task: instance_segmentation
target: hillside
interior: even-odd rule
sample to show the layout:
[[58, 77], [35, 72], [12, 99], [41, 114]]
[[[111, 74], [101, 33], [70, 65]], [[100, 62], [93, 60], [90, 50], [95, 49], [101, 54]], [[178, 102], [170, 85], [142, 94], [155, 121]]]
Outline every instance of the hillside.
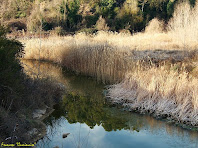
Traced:
[[[88, 33], [92, 33], [98, 30], [103, 30], [120, 31], [127, 30], [131, 32], [131, 33], [144, 30], [149, 21], [156, 17], [157, 18], [166, 22], [171, 18], [174, 11], [175, 4], [183, 0], [90, 0], [92, 1], [84, 0], [1, 0], [0, 5], [0, 12], [1, 24], [8, 26], [12, 32], [15, 31], [22, 30], [33, 33], [33, 32], [37, 32], [41, 29], [45, 31], [54, 30], [55, 33], [60, 34], [64, 34], [67, 32], [79, 32], [83, 31]], [[192, 7], [196, 0], [189, 0]]]

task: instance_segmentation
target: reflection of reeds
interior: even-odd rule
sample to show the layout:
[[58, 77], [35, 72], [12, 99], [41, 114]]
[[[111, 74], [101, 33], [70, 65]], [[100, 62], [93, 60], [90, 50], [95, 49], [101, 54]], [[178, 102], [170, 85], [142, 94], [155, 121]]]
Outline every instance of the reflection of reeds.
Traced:
[[93, 94], [91, 95], [98, 99], [103, 97], [102, 93], [103, 87], [104, 86], [91, 79], [87, 79], [86, 77], [77, 77], [73, 74], [65, 72], [64, 72], [60, 66], [56, 64], [32, 60], [22, 60], [20, 61], [22, 68], [23, 66], [23, 72], [29, 77], [33, 79], [39, 79], [37, 78], [44, 79], [50, 79], [50, 80], [58, 82], [60, 85], [64, 85], [66, 87], [67, 91], [71, 91], [72, 92], [83, 96]]
[[53, 80], [55, 80], [60, 83], [64, 83], [65, 86], [67, 86], [67, 82], [68, 83], [65, 77], [63, 76], [62, 69], [61, 67], [54, 64], [50, 64], [45, 62], [40, 62], [32, 60], [22, 60], [20, 61], [22, 68], [23, 66], [23, 71], [25, 74], [33, 79], [38, 78], [38, 77], [44, 79], [49, 78]]
[[[189, 138], [190, 139], [192, 143], [198, 144], [197, 142], [197, 138], [198, 134], [196, 130], [194, 131], [191, 130], [191, 131], [187, 129], [183, 129], [182, 127], [176, 126], [175, 125], [171, 123], [167, 123], [163, 121], [155, 119], [150, 116], [146, 115], [145, 115], [142, 117], [140, 119], [138, 115], [135, 119], [140, 122], [140, 125], [142, 122], [143, 126], [141, 128], [140, 126], [140, 131], [145, 128], [149, 131], [154, 134], [159, 134], [159, 136], [163, 134], [164, 132], [172, 137], [178, 137], [184, 140], [185, 142], [185, 138]], [[129, 119], [131, 118], [129, 117], [128, 117]], [[134, 120], [133, 118], [132, 121]], [[131, 121], [130, 119], [129, 121]]]

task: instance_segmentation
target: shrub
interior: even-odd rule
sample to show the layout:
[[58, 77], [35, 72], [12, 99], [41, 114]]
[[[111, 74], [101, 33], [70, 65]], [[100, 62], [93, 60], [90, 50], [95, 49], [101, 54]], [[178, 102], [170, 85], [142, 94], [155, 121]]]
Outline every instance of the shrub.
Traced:
[[165, 29], [164, 24], [161, 20], [160, 22], [157, 18], [155, 18], [151, 20], [145, 30], [146, 33], [161, 33], [165, 30], [164, 27]]
[[79, 0], [75, 0], [73, 1], [69, 1], [63, 2], [60, 6], [60, 13], [62, 14], [63, 18], [63, 22], [64, 28], [67, 28], [72, 29], [76, 28], [76, 25], [80, 22], [82, 18], [81, 15], [78, 14], [78, 13], [80, 6], [80, 2]]
[[5, 0], [2, 0], [2, 2], [0, 4], [1, 5], [0, 8], [1, 9], [0, 12], [2, 16], [2, 18], [0, 19], [9, 20], [7, 19], [20, 18], [25, 17], [30, 14], [30, 13], [32, 6], [31, 7], [32, 2], [29, 0], [13, 0], [9, 1]]
[[40, 11], [40, 9], [39, 5], [36, 5], [31, 14], [28, 18], [27, 27], [28, 31], [32, 31], [35, 32], [39, 30], [40, 30], [40, 28], [43, 16], [42, 15]]
[[[116, 27], [117, 29], [115, 30], [124, 29], [130, 29], [131, 32], [133, 32], [137, 30], [141, 30], [143, 28], [141, 24], [143, 21], [143, 16], [141, 12], [139, 7], [138, 6], [138, 1], [134, 0], [126, 0], [123, 5], [119, 11], [117, 15]], [[121, 26], [120, 28], [118, 27]]]
[[[13, 40], [8, 40], [5, 36], [6, 30], [4, 27], [0, 26], [0, 102], [1, 102], [4, 102], [3, 106], [7, 108], [10, 104], [11, 99], [16, 99], [17, 95], [13, 95], [17, 93], [18, 94], [20, 94], [21, 90], [23, 87], [21, 81], [22, 80], [20, 76], [21, 72], [21, 67], [17, 59], [16, 60], [16, 56], [22, 56], [23, 50], [22, 45], [20, 42]], [[7, 103], [5, 106], [5, 101]], [[2, 104], [0, 103], [0, 108]]]
[[96, 29], [99, 30], [108, 31], [109, 29], [109, 28], [106, 23], [105, 19], [104, 19], [101, 15], [96, 23]]
[[[22, 44], [19, 42], [14, 40], [10, 40], [6, 39], [5, 35], [6, 31], [6, 29], [4, 27], [0, 26], [0, 68], [1, 74], [0, 79], [0, 80], [4, 81], [1, 78], [3, 78], [2, 75], [4, 74], [8, 76], [9, 76], [9, 73], [6, 74], [6, 72], [10, 72], [10, 74], [12, 73], [14, 79], [14, 75], [20, 72], [20, 66], [17, 60], [16, 59], [16, 55], [19, 53], [23, 53]], [[5, 81], [6, 84], [9, 79]]]
[[42, 30], [46, 30], [45, 31], [53, 29], [53, 27], [58, 26], [59, 26], [60, 22], [62, 18], [60, 16], [60, 11], [59, 13], [58, 9], [60, 2], [58, 1], [52, 1], [48, 2], [46, 1], [40, 2], [36, 1], [33, 7], [33, 9], [30, 16], [27, 19], [27, 25], [28, 31], [35, 32], [36, 32], [42, 29]]
[[12, 31], [25, 30], [26, 32], [27, 28], [26, 24], [24, 20], [20, 20], [16, 19], [17, 20], [13, 20], [9, 22], [8, 22], [7, 26], [11, 32]]
[[197, 42], [198, 40], [198, 25], [197, 27], [198, 21], [197, 17], [198, 15], [198, 3], [196, 3], [194, 7], [191, 7], [189, 2], [184, 2], [182, 3], [178, 3], [176, 6], [175, 10], [171, 19], [168, 24], [168, 28], [170, 32], [174, 35], [174, 39], [177, 40], [182, 43], [183, 43], [185, 47], [187, 43], [193, 44], [193, 42]]
[[61, 36], [65, 34], [65, 32], [62, 27], [58, 26], [59, 27], [55, 27], [54, 30], [50, 31], [53, 33], [51, 34], [57, 34], [55, 35]]
[[174, 9], [175, 1], [171, 0], [169, 0], [168, 4], [167, 5], [167, 13], [169, 16], [173, 16], [172, 15], [174, 11]]
[[109, 19], [113, 19], [116, 15], [115, 11], [114, 10], [114, 9], [116, 5], [116, 0], [102, 0], [98, 2], [96, 6], [96, 12], [100, 15]]
[[86, 26], [88, 28], [89, 28], [96, 24], [97, 21], [99, 17], [97, 16], [99, 15], [95, 15], [91, 16], [85, 16]]
[[32, 122], [32, 113], [35, 108], [41, 107], [45, 105], [52, 106], [56, 99], [61, 98], [62, 89], [61, 89], [59, 84], [55, 84], [51, 81], [45, 80], [35, 80], [25, 79], [25, 75], [21, 74], [22, 68], [18, 60], [19, 57], [22, 57], [23, 53], [23, 47], [21, 43], [17, 41], [13, 40], [8, 40], [6, 37], [6, 29], [0, 26], [0, 120], [1, 128], [0, 132], [1, 140], [5, 141], [6, 137], [13, 136], [13, 129], [18, 123], [17, 132], [14, 133], [17, 138], [17, 141], [22, 141], [26, 142], [31, 140], [27, 133], [30, 130], [34, 127], [41, 124], [36, 121]]

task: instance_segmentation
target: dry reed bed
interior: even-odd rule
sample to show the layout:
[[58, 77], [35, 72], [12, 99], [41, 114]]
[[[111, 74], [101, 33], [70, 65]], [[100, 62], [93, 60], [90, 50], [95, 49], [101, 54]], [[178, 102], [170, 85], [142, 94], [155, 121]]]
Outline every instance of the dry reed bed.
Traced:
[[[24, 59], [31, 59], [52, 61], [53, 62], [58, 63], [76, 72], [95, 77], [99, 80], [112, 83], [119, 82], [124, 78], [126, 73], [130, 72], [142, 62], [151, 64], [152, 63], [163, 63], [163, 61], [172, 61], [176, 62], [191, 58], [195, 55], [195, 51], [193, 49], [189, 50], [183, 50], [182, 45], [177, 44], [177, 43], [167, 39], [169, 36], [165, 33], [155, 33], [151, 39], [151, 34], [147, 33], [144, 33], [144, 38], [142, 33], [132, 36], [125, 34], [120, 34], [109, 32], [99, 32], [97, 35], [87, 36], [84, 34], [78, 34], [74, 36], [60, 37], [52, 37], [43, 39], [39, 39], [21, 40], [25, 45], [25, 54]], [[161, 43], [162, 44], [156, 44], [154, 41]], [[166, 43], [169, 48], [163, 45]], [[163, 35], [167, 36], [163, 39], [161, 39], [165, 36]], [[167, 48], [166, 50], [161, 47]]]
[[163, 66], [159, 68], [152, 68], [146, 71], [142, 70], [137, 70], [132, 73], [128, 74], [124, 80], [121, 83], [113, 85], [109, 88], [109, 92], [107, 96], [111, 98], [113, 102], [120, 103], [128, 107], [133, 110], [137, 110], [141, 112], [147, 112], [159, 116], [169, 117], [172, 118], [178, 122], [190, 124], [196, 126], [198, 125], [198, 79], [193, 77], [185, 72], [178, 73], [177, 71], [171, 70], [166, 70]]
[[[156, 46], [154, 50], [135, 50], [135, 47], [127, 43], [122, 47], [119, 42], [113, 41], [122, 38], [128, 38], [128, 35], [114, 34], [114, 38], [106, 38], [107, 33], [104, 33], [100, 41], [97, 35], [91, 37], [80, 34], [80, 35], [65, 37], [53, 37], [46, 39], [34, 39], [26, 41], [25, 55], [24, 59], [35, 59], [39, 60], [39, 49], [40, 51], [40, 59], [58, 63], [75, 72], [95, 77], [105, 83], [118, 83], [110, 87], [108, 95], [112, 100], [114, 102], [122, 103], [124, 106], [128, 106], [132, 109], [136, 109], [142, 112], [149, 112], [158, 115], [172, 118], [179, 122], [186, 123], [196, 126], [198, 123], [198, 79], [196, 78], [197, 68], [195, 55], [198, 54], [193, 49], [185, 50], [180, 49], [164, 50], [160, 50]], [[111, 32], [109, 36], [113, 36]], [[194, 57], [194, 61], [190, 59]], [[157, 37], [156, 40], [160, 38]]]
[[197, 65], [198, 33], [197, 23], [198, 3], [192, 9], [187, 2], [179, 4], [177, 9], [174, 12], [173, 18], [169, 22], [164, 32], [163, 23], [155, 19], [150, 22], [144, 33], [138, 33], [132, 36], [128, 34], [121, 34], [110, 32], [98, 32], [97, 34], [88, 36], [82, 33], [73, 36], [61, 37], [52, 37], [44, 39], [40, 39], [20, 40], [25, 43], [25, 59], [31, 59], [52, 61], [60, 64], [76, 72], [95, 77], [105, 83], [107, 82], [116, 84], [110, 87], [108, 96], [115, 102], [123, 103], [133, 109], [137, 109], [142, 112], [147, 111], [156, 115], [166, 116], [174, 119], [179, 122], [186, 123], [196, 126], [198, 125], [198, 81], [197, 74], [198, 70]]

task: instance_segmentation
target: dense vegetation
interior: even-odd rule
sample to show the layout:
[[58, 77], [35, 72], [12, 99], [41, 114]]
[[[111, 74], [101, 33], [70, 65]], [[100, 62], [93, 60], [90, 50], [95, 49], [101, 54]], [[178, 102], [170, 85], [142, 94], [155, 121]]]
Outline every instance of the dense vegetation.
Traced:
[[[198, 4], [193, 8], [195, 4], [195, 0], [189, 0], [190, 5], [185, 3], [176, 9], [175, 6], [180, 0], [94, 0], [90, 1], [86, 0], [1, 0], [0, 5], [0, 12], [1, 24], [6, 25], [10, 28], [10, 31], [26, 31], [29, 33], [39, 32], [43, 30], [47, 32], [63, 35], [69, 32], [77, 32], [84, 31], [88, 33], [92, 33], [98, 30], [126, 31], [134, 32], [144, 30], [149, 21], [153, 18], [145, 33], [140, 33], [133, 36], [113, 33], [98, 32], [98, 34], [91, 36], [87, 36], [83, 34], [72, 36], [52, 38], [36, 39], [26, 41], [25, 56], [26, 59], [46, 60], [61, 64], [67, 68], [76, 72], [95, 77], [104, 82], [117, 83], [124, 79], [123, 83], [112, 86], [109, 92], [109, 97], [116, 98], [115, 102], [130, 101], [136, 101], [136, 105], [131, 108], [172, 117], [182, 123], [186, 123], [198, 126], [197, 111], [198, 104], [197, 101], [197, 50], [197, 21], [196, 17], [198, 13]], [[33, 128], [32, 111], [45, 105], [52, 106], [54, 99], [60, 98], [60, 86], [54, 84], [47, 80], [42, 80], [25, 78], [21, 73], [22, 68], [15, 57], [23, 55], [23, 47], [21, 43], [17, 41], [7, 39], [5, 28], [0, 27], [0, 130], [0, 135], [9, 136], [16, 124], [19, 124], [19, 136], [25, 139], [27, 135], [20, 136]], [[82, 104], [87, 103], [84, 97], [73, 95], [68, 95], [66, 101], [67, 104], [71, 106], [69, 115], [72, 123], [84, 121], [92, 127], [100, 121], [96, 119], [95, 123], [89, 123], [89, 117], [84, 117], [83, 112], [81, 111], [76, 114], [82, 114], [82, 119], [73, 115], [78, 107], [75, 103]], [[151, 67], [145, 70], [139, 62], [144, 61]], [[96, 108], [92, 108], [89, 116], [91, 117]], [[87, 106], [81, 106], [80, 110], [87, 110]], [[140, 92], [134, 97], [131, 91]], [[127, 72], [133, 73], [126, 78]], [[136, 65], [137, 71], [133, 70]], [[125, 95], [131, 96], [128, 99]], [[171, 83], [173, 87], [167, 85]], [[168, 70], [165, 74], [164, 69]], [[79, 102], [75, 101], [76, 97]], [[138, 101], [134, 100], [138, 97]]]
[[[16, 59], [16, 55], [19, 53], [23, 53], [23, 50], [22, 45], [20, 42], [13, 40], [8, 40], [5, 36], [6, 31], [5, 30], [4, 28], [0, 26], [0, 83], [0, 101], [3, 102], [5, 102], [1, 104], [5, 106], [9, 106], [9, 105], [5, 103], [8, 103], [4, 101], [5, 97], [15, 99], [14, 96], [16, 97], [16, 95], [12, 96], [14, 94], [12, 93], [18, 94], [20, 94], [19, 93], [23, 87], [21, 84], [22, 84], [22, 80], [20, 76], [21, 70], [20, 64], [19, 63]], [[10, 99], [9, 102], [10, 103], [11, 103]], [[10, 94], [9, 96], [7, 95]]]
[[[93, 32], [99, 30], [105, 30], [120, 31], [124, 29], [133, 32], [139, 31], [143, 30], [150, 20], [156, 17], [164, 22], [168, 22], [174, 11], [175, 5], [179, 2], [184, 0], [90, 0], [92, 1], [84, 0], [2, 0], [0, 3], [0, 16], [2, 24], [7, 24], [13, 30], [27, 30], [31, 32], [35, 32], [39, 30], [54, 30], [56, 33], [61, 34], [65, 32], [83, 31], [88, 32]], [[185, 0], [190, 2], [191, 6], [194, 6], [196, 0]]]
[[[6, 38], [6, 29], [0, 26], [0, 138], [0, 142], [5, 141], [6, 137], [9, 139], [5, 142], [12, 142], [16, 140], [15, 136], [18, 137], [17, 141], [21, 141], [25, 142], [32, 139], [28, 134], [28, 130], [29, 131], [36, 126], [41, 127], [40, 123], [39, 123], [32, 119], [32, 112], [37, 108], [47, 105], [50, 107], [53, 105], [54, 100], [60, 98], [61, 90], [56, 84], [52, 84], [49, 80], [37, 80], [39, 79], [32, 80], [25, 76], [22, 72], [22, 68], [20, 65], [18, 58], [23, 56], [23, 47], [21, 43], [15, 40], [10, 40]], [[49, 90], [45, 88], [51, 89], [55, 91], [48, 92]], [[18, 127], [16, 131], [13, 130], [16, 126]]]

